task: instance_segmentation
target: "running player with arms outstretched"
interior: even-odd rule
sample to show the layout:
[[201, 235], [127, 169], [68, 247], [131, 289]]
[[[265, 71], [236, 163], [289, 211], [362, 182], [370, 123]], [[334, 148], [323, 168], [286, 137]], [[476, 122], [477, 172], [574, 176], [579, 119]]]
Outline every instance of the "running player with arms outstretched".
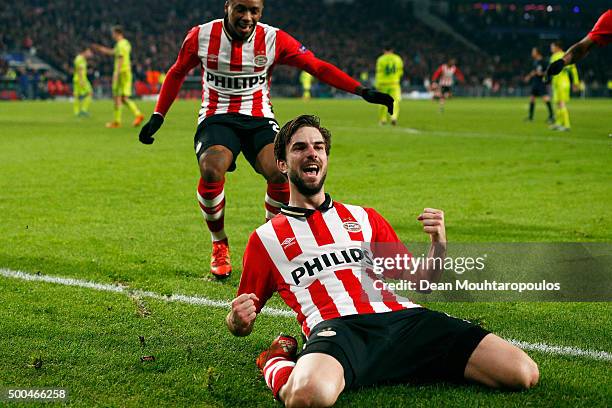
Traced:
[[218, 278], [226, 278], [231, 272], [228, 241], [224, 228], [225, 197], [224, 192], [225, 173], [234, 170], [238, 154], [242, 151], [252, 167], [266, 179], [268, 184], [265, 200], [266, 218], [270, 219], [279, 212], [281, 204], [288, 202], [289, 192], [286, 180], [278, 170], [274, 159], [273, 142], [279, 128], [275, 119], [270, 98], [271, 72], [276, 64], [289, 65], [306, 71], [321, 81], [341, 90], [361, 96], [370, 103], [385, 105], [392, 112], [393, 100], [391, 96], [366, 88], [331, 64], [316, 58], [313, 53], [284, 31], [259, 22], [264, 8], [264, 0], [228, 0], [225, 4], [225, 17], [192, 28], [185, 38], [176, 62], [170, 69], [164, 82], [155, 111], [140, 133], [139, 138], [142, 143], [151, 144], [154, 140], [152, 136], [160, 127], [188, 72], [197, 66], [202, 66], [202, 101], [194, 143], [195, 153], [198, 160], [201, 177], [197, 189], [197, 197], [213, 241], [213, 251], [211, 259], [211, 273]]

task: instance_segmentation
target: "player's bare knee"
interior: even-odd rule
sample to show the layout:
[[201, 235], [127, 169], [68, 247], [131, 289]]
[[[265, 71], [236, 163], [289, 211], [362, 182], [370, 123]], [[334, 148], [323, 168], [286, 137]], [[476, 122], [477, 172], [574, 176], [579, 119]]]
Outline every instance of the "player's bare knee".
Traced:
[[227, 169], [231, 163], [231, 158], [228, 159], [223, 152], [216, 150], [207, 150], [200, 158], [199, 162], [200, 172], [202, 177], [205, 182], [212, 182], [221, 181], [223, 178]]
[[539, 370], [537, 365], [529, 356], [526, 355], [517, 363], [518, 365], [517, 386], [522, 389], [528, 389], [534, 387], [538, 383], [539, 379]]
[[333, 405], [336, 401], [338, 396], [338, 392], [336, 388], [332, 383], [324, 381], [320, 381], [313, 378], [307, 378], [293, 382], [289, 391], [286, 395], [285, 405], [288, 407], [328, 407]]

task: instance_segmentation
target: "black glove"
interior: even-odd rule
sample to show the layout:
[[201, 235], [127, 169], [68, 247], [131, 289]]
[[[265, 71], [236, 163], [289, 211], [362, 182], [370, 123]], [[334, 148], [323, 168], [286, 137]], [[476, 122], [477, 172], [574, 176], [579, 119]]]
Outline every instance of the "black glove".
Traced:
[[563, 59], [559, 59], [549, 65], [546, 70], [546, 77], [550, 79], [551, 77], [556, 75], [560, 73], [564, 67], [564, 61]]
[[152, 137], [162, 125], [164, 121], [164, 119], [162, 115], [158, 113], [153, 113], [149, 120], [141, 129], [139, 135], [139, 139], [141, 143], [149, 145], [153, 143], [155, 139]]
[[378, 104], [386, 106], [389, 114], [392, 115], [393, 113], [393, 107], [394, 99], [390, 95], [383, 93], [377, 91], [370, 88], [364, 88], [361, 95], [363, 99], [370, 103]]

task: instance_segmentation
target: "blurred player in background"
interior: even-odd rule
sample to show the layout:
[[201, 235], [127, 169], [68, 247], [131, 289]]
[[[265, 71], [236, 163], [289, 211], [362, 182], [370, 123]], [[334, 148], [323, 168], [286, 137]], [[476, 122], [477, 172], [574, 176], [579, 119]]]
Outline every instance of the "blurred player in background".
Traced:
[[[577, 91], [579, 86], [579, 79], [576, 67], [572, 64], [563, 68], [559, 75], [553, 77], [551, 82], [553, 95], [553, 100], [556, 110], [556, 121], [551, 127], [552, 130], [563, 131], [569, 131], [571, 127], [567, 104], [570, 99], [570, 91], [572, 87]], [[552, 42], [550, 46], [551, 52], [551, 63], [563, 58], [564, 52], [559, 42]]]
[[122, 121], [122, 112], [123, 104], [127, 105], [134, 116], [133, 126], [139, 126], [144, 119], [144, 117], [134, 102], [128, 98], [132, 95], [132, 72], [130, 55], [131, 53], [131, 44], [124, 36], [123, 28], [115, 25], [112, 29], [112, 35], [115, 45], [113, 49], [94, 43], [93, 48], [97, 51], [105, 55], [114, 56], [114, 67], [112, 83], [112, 90], [114, 101], [114, 114], [113, 121], [106, 124], [107, 128], [120, 128]]
[[73, 88], [73, 94], [74, 98], [73, 105], [73, 109], [74, 115], [80, 117], [89, 116], [89, 108], [92, 99], [93, 89], [87, 75], [87, 59], [91, 58], [93, 54], [90, 48], [86, 48], [77, 55], [74, 59]]
[[456, 79], [460, 82], [464, 82], [464, 76], [460, 69], [456, 65], [456, 60], [452, 57], [448, 62], [439, 66], [432, 76], [432, 88], [436, 90], [434, 93], [439, 100], [439, 108], [440, 112], [444, 111], [445, 100], [452, 96], [452, 90]]
[[379, 56], [376, 62], [376, 68], [375, 85], [377, 90], [388, 94], [392, 96], [394, 100], [394, 105], [393, 114], [389, 115], [383, 105], [379, 109], [379, 123], [382, 125], [386, 124], [390, 115], [391, 125], [396, 126], [399, 115], [401, 96], [401, 80], [403, 76], [404, 65], [401, 57], [394, 53], [392, 47], [386, 46], [383, 50], [383, 54]]
[[302, 71], [300, 75], [300, 81], [302, 88], [302, 99], [305, 101], [309, 101], [311, 98], [311, 93], [312, 83], [313, 77], [308, 72], [304, 71]]
[[546, 64], [542, 55], [538, 48], [534, 47], [531, 52], [531, 54], [533, 61], [533, 69], [525, 78], [525, 82], [531, 82], [531, 92], [528, 116], [526, 120], [531, 121], [533, 120], [535, 107], [535, 101], [537, 97], [542, 97], [542, 99], [546, 104], [548, 111], [548, 117], [547, 121], [550, 125], [554, 123], [554, 118], [553, 111], [548, 92], [547, 86], [544, 80], [545, 70]]
[[288, 202], [289, 190], [286, 178], [279, 172], [274, 157], [273, 141], [279, 128], [275, 118], [270, 97], [271, 72], [276, 64], [289, 65], [306, 71], [323, 82], [343, 91], [359, 95], [369, 103], [382, 104], [392, 113], [394, 100], [391, 96], [366, 88], [336, 67], [315, 57], [313, 53], [284, 31], [259, 22], [264, 8], [264, 0], [229, 0], [225, 2], [225, 17], [191, 28], [183, 43], [176, 62], [167, 73], [154, 113], [139, 134], [139, 140], [146, 145], [154, 142], [153, 135], [160, 127], [188, 72], [197, 66], [202, 66], [202, 101], [194, 143], [194, 148], [201, 176], [197, 189], [197, 198], [212, 238], [211, 273], [217, 278], [227, 278], [231, 272], [228, 238], [224, 229], [224, 211], [226, 203], [224, 191], [225, 174], [235, 170], [237, 156], [242, 151], [252, 167], [265, 178], [268, 184], [265, 199], [266, 219], [272, 219], [279, 211], [282, 204]]
[[612, 42], [612, 9], [609, 9], [602, 14], [591, 31], [579, 42], [571, 46], [561, 59], [558, 59], [551, 63], [547, 69], [547, 76], [551, 77], [560, 73], [565, 66], [575, 64], [587, 55], [594, 45], [605, 46]]

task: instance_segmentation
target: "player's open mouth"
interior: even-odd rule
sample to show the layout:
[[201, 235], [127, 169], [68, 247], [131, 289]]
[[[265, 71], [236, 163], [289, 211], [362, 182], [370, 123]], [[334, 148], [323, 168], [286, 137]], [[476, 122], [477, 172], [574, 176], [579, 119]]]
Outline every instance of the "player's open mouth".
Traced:
[[247, 32], [251, 30], [253, 26], [252, 24], [242, 22], [238, 22], [238, 28], [242, 31]]
[[318, 166], [314, 164], [310, 164], [308, 165], [303, 167], [302, 170], [303, 171], [305, 175], [311, 176], [315, 176], [318, 175], [319, 171], [319, 166]]

